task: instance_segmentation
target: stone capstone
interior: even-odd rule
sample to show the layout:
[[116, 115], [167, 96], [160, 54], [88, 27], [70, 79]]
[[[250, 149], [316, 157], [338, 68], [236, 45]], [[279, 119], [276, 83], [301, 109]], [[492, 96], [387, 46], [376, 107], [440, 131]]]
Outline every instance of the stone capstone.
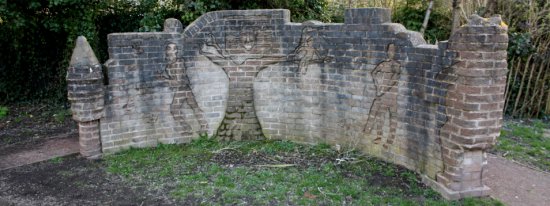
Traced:
[[101, 66], [85, 37], [79, 36], [76, 41], [76, 45], [73, 51], [69, 67], [67, 71], [68, 97], [71, 104], [71, 110], [73, 113], [73, 119], [80, 122], [96, 120], [100, 119], [103, 115], [104, 98], [103, 81], [103, 75]]

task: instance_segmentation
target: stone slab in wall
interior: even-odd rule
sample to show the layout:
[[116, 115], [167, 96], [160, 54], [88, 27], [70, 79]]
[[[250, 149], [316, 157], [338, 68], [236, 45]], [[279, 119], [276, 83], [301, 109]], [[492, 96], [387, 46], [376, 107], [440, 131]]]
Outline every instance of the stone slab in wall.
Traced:
[[314, 21], [291, 23], [288, 10], [262, 10], [218, 11], [205, 14], [185, 28], [175, 19], [166, 20], [164, 32], [110, 34], [108, 38], [110, 58], [106, 64], [109, 84], [105, 88], [104, 117], [100, 118], [101, 141], [103, 153], [112, 153], [126, 148], [154, 146], [160, 143], [183, 143], [202, 135], [214, 136], [224, 140], [261, 139], [287, 139], [300, 142], [317, 143], [323, 142], [358, 149], [391, 162], [403, 165], [425, 175], [427, 181], [450, 199], [487, 195], [487, 189], [483, 184], [485, 150], [493, 144], [501, 126], [506, 67], [506, 27], [500, 24], [500, 18], [485, 19], [474, 17], [447, 41], [434, 45], [427, 44], [419, 33], [407, 30], [400, 24], [391, 23], [390, 10], [379, 8], [346, 10], [344, 24], [331, 24]]

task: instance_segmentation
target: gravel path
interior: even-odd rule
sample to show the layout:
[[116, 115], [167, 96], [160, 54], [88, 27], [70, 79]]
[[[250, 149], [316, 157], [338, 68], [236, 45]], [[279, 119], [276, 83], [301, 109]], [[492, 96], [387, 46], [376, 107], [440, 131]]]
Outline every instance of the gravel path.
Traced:
[[491, 196], [501, 201], [505, 204], [511, 206], [538, 206], [550, 204], [550, 174], [529, 168], [514, 162], [495, 155], [489, 155], [488, 160], [488, 172], [485, 182], [492, 190], [491, 192]]
[[3, 149], [7, 150], [0, 153], [0, 171], [11, 168], [43, 161], [57, 157], [67, 156], [73, 154], [79, 153], [79, 145], [78, 138], [75, 136], [78, 134], [70, 134], [65, 138], [59, 139], [57, 138], [51, 139], [37, 145], [29, 147], [17, 148], [18, 147], [6, 148]]

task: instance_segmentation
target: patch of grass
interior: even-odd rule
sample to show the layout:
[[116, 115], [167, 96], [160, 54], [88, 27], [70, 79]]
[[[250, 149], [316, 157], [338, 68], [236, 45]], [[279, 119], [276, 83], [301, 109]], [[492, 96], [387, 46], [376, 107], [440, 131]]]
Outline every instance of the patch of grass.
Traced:
[[74, 173], [70, 171], [62, 170], [63, 171], [59, 171], [57, 174], [64, 177], [69, 177], [73, 176]]
[[7, 107], [3, 106], [0, 105], [0, 119], [1, 119], [7, 116], [8, 114], [9, 109]]
[[[169, 190], [172, 197], [187, 203], [194, 202], [207, 205], [229, 205], [233, 204], [244, 205], [274, 205], [287, 204], [310, 205], [341, 205], [346, 204], [361, 205], [502, 205], [497, 200], [473, 198], [460, 201], [445, 201], [436, 192], [422, 184], [419, 176], [415, 173], [398, 166], [375, 159], [350, 150], [344, 154], [331, 149], [329, 145], [323, 144], [312, 146], [293, 143], [289, 141], [275, 141], [271, 140], [261, 141], [221, 142], [203, 137], [183, 145], [160, 145], [156, 148], [134, 149], [106, 157], [105, 163], [109, 172], [121, 175], [128, 181], [159, 185], [172, 185]], [[335, 161], [346, 156], [345, 161]]]
[[14, 138], [10, 136], [3, 136], [5, 137], [0, 138], [0, 144], [3, 144], [8, 145], [13, 143], [14, 141], [15, 143], [15, 138]]
[[155, 148], [135, 149], [137, 148], [132, 149], [113, 155], [107, 157], [106, 162], [108, 166], [108, 171], [113, 173], [120, 174], [126, 177], [135, 176], [133, 177], [146, 176], [168, 176], [188, 172], [188, 169], [199, 164], [203, 161], [208, 160], [212, 154], [211, 151], [219, 148], [220, 144], [216, 141], [206, 138], [202, 138], [193, 141], [189, 144], [181, 145], [165, 145], [161, 144]]
[[507, 158], [513, 159], [541, 169], [541, 170], [550, 171], [550, 134], [545, 134], [545, 128], [548, 128], [550, 125], [539, 120], [537, 120], [530, 122], [510, 122], [506, 123], [497, 142], [496, 146], [494, 149], [495, 152]]
[[49, 161], [55, 164], [59, 164], [63, 162], [64, 160], [64, 158], [62, 157], [56, 157], [49, 160]]
[[20, 123], [23, 119], [23, 117], [21, 116], [19, 116], [15, 118], [14, 121], [16, 123]]
[[53, 115], [54, 120], [58, 123], [63, 123], [66, 119], [68, 117], [72, 115], [72, 113], [70, 109], [60, 109], [56, 111], [55, 112]]

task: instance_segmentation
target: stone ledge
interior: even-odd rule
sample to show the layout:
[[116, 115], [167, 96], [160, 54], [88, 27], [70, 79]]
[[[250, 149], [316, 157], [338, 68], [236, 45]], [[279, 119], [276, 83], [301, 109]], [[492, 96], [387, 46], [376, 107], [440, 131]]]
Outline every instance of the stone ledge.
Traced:
[[426, 176], [427, 175], [422, 175], [422, 182], [430, 187], [442, 195], [445, 199], [450, 200], [457, 200], [468, 197], [486, 197], [490, 195], [491, 190], [492, 189], [486, 186], [471, 189], [460, 191], [455, 191], [451, 190], [435, 180]]

